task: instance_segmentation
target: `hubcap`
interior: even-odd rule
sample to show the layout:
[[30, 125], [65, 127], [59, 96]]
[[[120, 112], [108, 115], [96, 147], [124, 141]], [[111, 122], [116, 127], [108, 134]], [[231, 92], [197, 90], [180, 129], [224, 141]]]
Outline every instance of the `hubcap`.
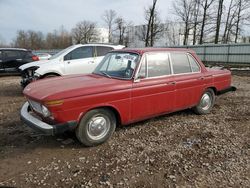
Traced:
[[212, 103], [211, 96], [207, 93], [206, 93], [202, 96], [201, 101], [201, 103], [200, 104], [202, 109], [204, 110], [208, 110], [210, 107]]
[[105, 137], [108, 132], [110, 128], [110, 123], [109, 119], [103, 116], [98, 116], [96, 117], [92, 117], [89, 122], [88, 124], [88, 128], [87, 133], [90, 138], [94, 140], [98, 140], [103, 138], [104, 137]]

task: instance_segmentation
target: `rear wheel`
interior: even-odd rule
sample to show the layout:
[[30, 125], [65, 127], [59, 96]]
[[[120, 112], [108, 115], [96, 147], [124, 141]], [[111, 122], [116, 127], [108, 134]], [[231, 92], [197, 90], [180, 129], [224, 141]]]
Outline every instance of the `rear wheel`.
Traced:
[[76, 135], [78, 139], [83, 145], [88, 146], [94, 146], [102, 143], [106, 141], [110, 138], [114, 131], [116, 126], [116, 119], [114, 113], [110, 110], [102, 108], [98, 109], [95, 109], [88, 112], [84, 115], [79, 124], [76, 130]]
[[213, 90], [211, 89], [207, 89], [203, 94], [201, 97], [199, 104], [195, 107], [194, 108], [195, 113], [200, 114], [205, 114], [209, 113], [214, 105], [215, 99], [215, 95]]

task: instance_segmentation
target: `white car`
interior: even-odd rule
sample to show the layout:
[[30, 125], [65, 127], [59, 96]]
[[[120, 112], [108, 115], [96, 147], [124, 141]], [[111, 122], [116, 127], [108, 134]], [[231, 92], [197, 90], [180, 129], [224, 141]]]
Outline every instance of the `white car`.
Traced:
[[22, 77], [21, 85], [24, 87], [34, 80], [51, 77], [58, 76], [73, 74], [85, 74], [93, 72], [93, 71], [103, 58], [105, 54], [112, 50], [117, 49], [121, 49], [125, 47], [121, 45], [99, 44], [87, 44], [83, 45], [79, 43], [78, 45], [74, 45], [67, 48], [61, 51], [53, 56], [48, 60], [44, 60], [40, 61], [32, 62], [19, 67]]

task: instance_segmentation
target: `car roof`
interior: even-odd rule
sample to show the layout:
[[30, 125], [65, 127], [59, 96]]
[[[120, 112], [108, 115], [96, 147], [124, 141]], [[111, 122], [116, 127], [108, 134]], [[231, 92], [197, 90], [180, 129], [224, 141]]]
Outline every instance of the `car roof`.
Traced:
[[122, 45], [118, 45], [106, 43], [88, 43], [86, 44], [78, 44], [72, 45], [76, 47], [85, 46], [100, 46], [115, 47], [126, 47]]
[[22, 48], [0, 48], [0, 50], [16, 50], [25, 51], [29, 51], [29, 50]]
[[190, 49], [180, 48], [160, 48], [154, 47], [156, 48], [150, 47], [151, 48], [145, 47], [147, 48], [126, 48], [118, 50], [114, 50], [113, 53], [114, 51], [136, 53], [141, 55], [148, 52], [188, 52], [193, 53], [194, 51]]

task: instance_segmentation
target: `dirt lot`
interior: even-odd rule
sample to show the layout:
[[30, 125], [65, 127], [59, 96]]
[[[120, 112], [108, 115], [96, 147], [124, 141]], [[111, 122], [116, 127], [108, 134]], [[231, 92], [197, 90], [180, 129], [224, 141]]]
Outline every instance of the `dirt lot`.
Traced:
[[58, 137], [46, 137], [37, 133], [24, 125], [19, 119], [19, 110], [25, 100], [22, 95], [18, 77], [0, 77], [0, 186], [23, 187], [35, 187], [39, 186], [50, 187], [154, 187], [229, 187], [249, 187], [250, 183], [250, 76], [234, 76], [234, 85], [239, 89], [234, 93], [228, 93], [217, 98], [216, 104], [211, 114], [202, 116], [195, 115], [190, 109], [142, 122], [118, 129], [110, 140], [105, 144], [92, 148], [85, 148], [80, 145], [73, 134], [68, 133]]

